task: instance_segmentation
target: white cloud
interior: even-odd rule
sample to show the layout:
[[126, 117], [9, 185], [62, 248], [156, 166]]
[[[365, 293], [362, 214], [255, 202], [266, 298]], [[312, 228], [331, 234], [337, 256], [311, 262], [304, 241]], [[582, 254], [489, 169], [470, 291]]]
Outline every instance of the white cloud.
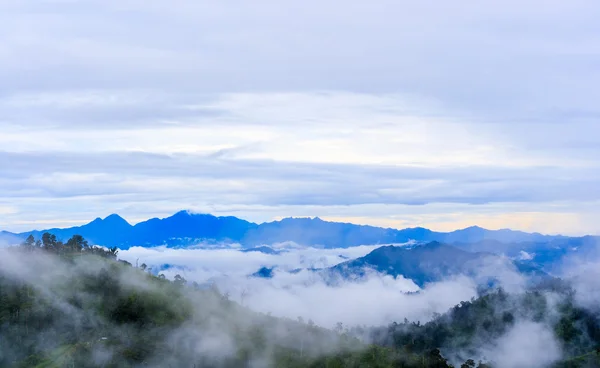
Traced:
[[438, 283], [428, 286], [420, 295], [408, 295], [404, 293], [420, 289], [411, 281], [399, 277], [395, 279], [389, 276], [372, 275], [363, 283], [343, 283], [334, 287], [328, 286], [307, 270], [293, 275], [276, 272], [273, 279], [221, 279], [216, 283], [220, 290], [228, 292], [233, 299], [242, 303], [252, 309], [282, 317], [294, 318], [301, 317], [305, 320], [311, 319], [319, 325], [330, 328], [340, 321], [346, 326], [364, 325], [385, 325], [393, 321], [401, 321], [405, 318], [414, 321], [419, 320], [424, 322], [432, 318], [434, 313], [443, 313], [462, 300], [467, 300], [476, 295], [474, 285], [466, 279]]
[[562, 355], [560, 346], [551, 330], [544, 324], [525, 321], [520, 321], [509, 331], [495, 342], [494, 345], [484, 349], [485, 356], [497, 366], [505, 368], [538, 368], [547, 367], [560, 359]]
[[600, 280], [600, 243], [596, 242], [595, 244], [588, 245], [587, 250], [583, 250], [583, 255], [567, 258], [561, 265], [561, 276], [565, 279], [569, 280], [576, 290], [575, 299], [578, 304], [583, 307], [591, 310], [595, 312], [600, 312], [600, 283], [597, 281]]
[[[301, 317], [305, 320], [311, 319], [318, 324], [331, 329], [338, 321], [348, 326], [363, 325], [383, 325], [404, 319], [426, 321], [432, 318], [434, 313], [443, 313], [461, 301], [470, 299], [476, 295], [476, 285], [468, 278], [458, 278], [429, 285], [417, 295], [405, 295], [420, 289], [410, 280], [372, 274], [361, 283], [343, 282], [334, 286], [327, 285], [321, 276], [306, 270], [296, 273], [286, 272], [299, 268], [326, 268], [345, 261], [340, 255], [349, 258], [356, 258], [367, 254], [378, 246], [362, 246], [348, 249], [293, 248], [276, 256], [255, 252], [245, 253], [233, 250], [180, 250], [161, 248], [146, 249], [137, 247], [120, 252], [119, 256], [133, 263], [139, 262], [155, 268], [167, 264], [175, 267], [162, 271], [169, 279], [179, 273], [191, 282], [212, 282], [224, 293], [228, 293], [231, 298], [250, 308], [261, 312], [294, 319]], [[270, 279], [246, 277], [262, 267], [278, 266], [274, 270], [274, 277]]]
[[531, 254], [527, 252], [523, 251], [520, 251], [519, 255], [519, 259], [525, 261], [532, 260], [535, 256], [535, 254]]
[[[342, 262], [349, 258], [355, 258], [363, 256], [374, 250], [377, 246], [360, 246], [351, 248], [337, 249], [320, 249], [301, 247], [295, 247], [276, 255], [267, 254], [259, 252], [243, 252], [232, 249], [173, 249], [162, 247], [147, 248], [135, 247], [120, 252], [120, 257], [134, 263], [139, 257], [139, 264], [145, 262], [148, 266], [166, 264], [173, 264], [193, 270], [205, 270], [210, 277], [224, 274], [233, 277], [244, 277], [253, 273], [263, 266], [268, 267], [276, 266], [285, 270], [293, 270], [299, 268], [321, 268], [330, 267]], [[199, 277], [195, 281], [201, 282], [207, 280]]]

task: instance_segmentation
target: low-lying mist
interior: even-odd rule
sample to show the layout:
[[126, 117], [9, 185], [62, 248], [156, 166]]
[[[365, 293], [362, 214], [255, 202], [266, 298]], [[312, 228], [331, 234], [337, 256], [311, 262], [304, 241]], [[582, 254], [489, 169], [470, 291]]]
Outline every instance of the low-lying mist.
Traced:
[[[278, 254], [268, 254], [227, 249], [212, 250], [204, 249], [132, 248], [120, 255], [131, 262], [144, 263], [170, 278], [178, 274], [198, 283], [210, 283], [239, 303], [253, 310], [277, 316], [310, 321], [327, 328], [344, 326], [351, 331], [369, 326], [383, 326], [406, 320], [423, 324], [431, 321], [462, 303], [475, 300], [482, 292], [476, 279], [494, 276], [500, 282], [496, 285], [512, 295], [511, 303], [496, 306], [495, 316], [507, 325], [494, 333], [487, 331], [490, 321], [482, 321], [471, 344], [462, 346], [457, 344], [443, 353], [458, 367], [466, 356], [486, 362], [495, 362], [494, 366], [509, 368], [524, 368], [549, 367], [572, 352], [563, 351], [562, 330], [557, 330], [565, 318], [564, 297], [550, 287], [541, 291], [533, 306], [524, 307], [519, 303], [528, 303], [530, 283], [500, 258], [491, 258], [471, 277], [461, 275], [428, 284], [421, 288], [412, 281], [401, 276], [395, 277], [371, 271], [358, 281], [339, 279], [332, 283], [316, 270], [333, 266], [349, 259], [364, 256], [378, 246], [364, 246], [347, 249], [292, 248]], [[576, 291], [574, 298], [576, 305], [591, 310], [599, 306], [598, 292], [600, 283], [595, 262], [587, 262], [566, 274]], [[595, 344], [587, 332], [579, 338], [582, 352]], [[268, 277], [251, 276], [262, 267], [270, 269]], [[527, 308], [541, 308], [537, 315]], [[528, 311], [520, 314], [513, 311]]]
[[185, 366], [230, 367], [272, 367], [275, 361], [301, 345], [301, 356], [310, 357], [353, 348], [359, 341], [343, 341], [333, 332], [293, 320], [278, 319], [243, 308], [214, 289], [199, 290], [153, 276], [141, 270], [116, 261], [78, 253], [58, 256], [41, 251], [21, 251], [10, 249], [1, 249], [0, 257], [0, 366], [5, 367], [181, 367]]
[[[320, 326], [330, 328], [340, 322], [347, 326], [366, 325], [381, 325], [404, 320], [427, 322], [436, 315], [443, 313], [456, 304], [477, 296], [477, 284], [472, 278], [461, 276], [450, 277], [442, 281], [428, 284], [420, 289], [412, 280], [381, 274], [373, 271], [369, 272], [358, 282], [337, 278], [333, 284], [319, 272], [314, 270], [328, 268], [352, 258], [364, 256], [379, 246], [362, 246], [348, 249], [319, 249], [307, 247], [292, 248], [278, 254], [267, 254], [259, 252], [243, 252], [232, 249], [172, 249], [163, 247], [151, 248], [135, 247], [120, 253], [120, 257], [134, 264], [145, 264], [156, 273], [161, 273], [171, 279], [178, 274], [193, 282], [214, 284], [232, 299], [254, 310], [282, 317], [310, 319]], [[493, 269], [508, 290], [519, 290], [523, 288], [522, 278], [511, 270], [501, 268], [499, 264], [490, 264], [488, 268]], [[271, 270], [268, 278], [251, 276], [264, 266]], [[491, 270], [487, 269], [480, 272], [488, 275]]]
[[[0, 250], [0, 365], [20, 367], [49, 366], [157, 367], [170, 366], [231, 367], [325, 367], [329, 366], [384, 367], [495, 367], [504, 368], [595, 367], [598, 362], [596, 349], [600, 348], [599, 279], [595, 260], [573, 260], [573, 266], [565, 269], [565, 280], [549, 277], [534, 283], [505, 257], [483, 257], [476, 270], [467, 274], [452, 274], [435, 282], [417, 283], [401, 276], [393, 277], [367, 268], [358, 279], [322, 271], [344, 262], [370, 253], [379, 246], [364, 246], [346, 249], [320, 249], [296, 246], [250, 251], [239, 249], [183, 249], [134, 247], [116, 254], [116, 249], [96, 251], [85, 243], [69, 242], [40, 247], [31, 242], [20, 247]], [[492, 277], [495, 283], [482, 288], [482, 281]]]

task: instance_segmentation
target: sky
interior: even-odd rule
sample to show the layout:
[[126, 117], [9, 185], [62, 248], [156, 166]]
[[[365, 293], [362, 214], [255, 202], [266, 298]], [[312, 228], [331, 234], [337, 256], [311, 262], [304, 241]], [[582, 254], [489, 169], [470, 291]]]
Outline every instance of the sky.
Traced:
[[423, 226], [444, 231], [475, 225], [572, 235], [600, 234], [600, 87], [600, 4], [596, 1], [508, 1], [489, 3], [467, 0], [449, 2], [308, 0], [296, 3], [276, 1], [118, 0], [5, 0], [0, 3], [0, 229], [13, 231], [78, 225], [117, 212], [133, 223], [185, 209], [221, 215], [234, 215], [257, 223], [290, 216], [318, 216], [325, 219], [393, 227]]

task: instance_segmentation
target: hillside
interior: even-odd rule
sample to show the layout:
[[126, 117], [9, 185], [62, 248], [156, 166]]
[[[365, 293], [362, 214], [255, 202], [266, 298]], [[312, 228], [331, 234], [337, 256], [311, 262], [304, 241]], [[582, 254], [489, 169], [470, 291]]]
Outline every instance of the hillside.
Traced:
[[499, 275], [494, 271], [508, 269], [527, 276], [548, 277], [544, 272], [531, 266], [500, 257], [490, 253], [476, 252], [468, 252], [447, 244], [435, 242], [408, 247], [384, 246], [374, 250], [365, 256], [336, 265], [327, 271], [331, 274], [339, 274], [345, 279], [354, 279], [363, 277], [369, 269], [395, 277], [400, 275], [413, 281], [422, 288], [427, 283], [443, 280], [453, 276], [466, 275], [487, 284]]
[[192, 366], [239, 367], [255, 362], [258, 366], [270, 366], [276, 361], [297, 358], [316, 359], [332, 349], [343, 351], [359, 343], [354, 340], [342, 340], [335, 332], [293, 321], [278, 319], [250, 311], [230, 301], [214, 289], [202, 290], [178, 276], [173, 282], [152, 275], [101, 253], [94, 255], [87, 246], [74, 250], [62, 249], [58, 252], [26, 246], [19, 249], [4, 249], [0, 261], [0, 367], [138, 367]]
[[[600, 367], [600, 315], [578, 307], [574, 301], [573, 290], [561, 282], [553, 282], [524, 293], [510, 294], [500, 289], [469, 301], [462, 302], [443, 315], [425, 324], [407, 321], [369, 330], [373, 341], [379, 345], [405, 349], [409, 351], [417, 351], [433, 345], [439, 347], [444, 357], [453, 362], [467, 361], [460, 368], [474, 367], [479, 358], [489, 362], [485, 367], [544, 367], [561, 368]], [[469, 358], [475, 359], [469, 365]]]
[[42, 245], [31, 238], [18, 248], [3, 249], [0, 260], [0, 367], [163, 367], [167, 366], [228, 367], [342, 367], [346, 366], [369, 367], [392, 367], [401, 362], [407, 367], [447, 367], [445, 360], [432, 348], [430, 353], [401, 353], [390, 347], [371, 346], [347, 334], [318, 327], [313, 324], [277, 318], [253, 312], [231, 301], [215, 289], [204, 290], [177, 275], [173, 282], [146, 272], [145, 267], [136, 268], [125, 262], [116, 261], [116, 250], [109, 251], [90, 247], [83, 238], [76, 236], [64, 244], [46, 235]]
[[[253, 312], [231, 301], [215, 289], [204, 290], [177, 275], [173, 281], [148, 273], [143, 264], [138, 268], [116, 259], [117, 251], [90, 247], [83, 237], [75, 236], [64, 244], [46, 233], [41, 243], [32, 238], [17, 248], [3, 249], [0, 259], [0, 367], [253, 367], [261, 368], [312, 367], [427, 367], [450, 368], [449, 359], [462, 367], [504, 367], [502, 359], [478, 364], [484, 343], [492, 342], [515, 329], [518, 321], [533, 321], [553, 330], [565, 355], [553, 357], [545, 367], [595, 367], [599, 362], [595, 348], [600, 347], [599, 317], [573, 304], [573, 292], [567, 285], [548, 284], [547, 288], [514, 295], [507, 294], [501, 290], [464, 302], [428, 323], [406, 321], [383, 327], [338, 327], [334, 332], [307, 322], [281, 319]], [[423, 250], [427, 252], [440, 245], [436, 244]]]

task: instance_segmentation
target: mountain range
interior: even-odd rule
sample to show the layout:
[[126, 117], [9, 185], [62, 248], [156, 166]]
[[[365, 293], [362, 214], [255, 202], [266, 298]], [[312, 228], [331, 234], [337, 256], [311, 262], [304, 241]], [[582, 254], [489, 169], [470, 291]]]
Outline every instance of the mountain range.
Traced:
[[2, 232], [4, 239], [22, 239], [31, 234], [38, 239], [45, 232], [49, 232], [64, 240], [76, 234], [82, 235], [93, 244], [126, 249], [132, 246], [156, 246], [183, 247], [201, 244], [210, 245], [229, 243], [239, 243], [245, 248], [250, 248], [279, 243], [292, 242], [305, 246], [329, 248], [344, 248], [368, 244], [390, 244], [405, 243], [410, 241], [423, 242], [437, 241], [449, 244], [471, 244], [479, 242], [518, 243], [524, 242], [537, 243], [546, 243], [552, 241], [564, 241], [570, 238], [559, 235], [546, 235], [505, 229], [499, 230], [488, 230], [475, 226], [450, 232], [437, 232], [422, 227], [397, 229], [325, 221], [319, 218], [286, 218], [282, 220], [257, 224], [233, 216], [219, 217], [207, 214], [195, 214], [188, 211], [181, 211], [167, 218], [155, 218], [132, 225], [120, 216], [113, 214], [103, 219], [99, 218], [85, 225], [61, 229], [57, 228], [25, 232], [18, 234]]
[[[469, 252], [454, 246], [434, 241], [408, 246], [382, 246], [361, 257], [343, 262], [331, 267], [318, 269], [308, 268], [304, 270], [319, 274], [329, 285], [336, 285], [340, 282], [352, 281], [359, 282], [364, 281], [375, 272], [381, 275], [389, 275], [395, 278], [401, 276], [412, 281], [421, 288], [430, 283], [446, 280], [450, 277], [463, 275], [468, 277], [481, 287], [488, 288], [503, 282], [516, 283], [522, 281], [513, 277], [517, 274], [521, 275], [523, 280], [532, 285], [551, 279], [550, 275], [528, 261], [514, 260], [508, 257], [486, 252]], [[304, 269], [285, 270], [276, 265], [265, 265], [248, 277], [273, 278], [276, 271], [292, 273], [298, 273]]]
[[395, 277], [402, 276], [411, 280], [421, 287], [428, 283], [441, 281], [451, 276], [466, 275], [483, 285], [496, 282], [507, 270], [515, 272], [534, 280], [538, 280], [550, 277], [545, 272], [525, 262], [517, 261], [491, 253], [483, 252], [469, 252], [450, 245], [435, 241], [410, 247], [388, 246], [382, 246], [362, 257], [341, 263], [326, 270], [329, 276], [341, 276], [344, 280], [361, 279], [370, 271], [374, 271]]

